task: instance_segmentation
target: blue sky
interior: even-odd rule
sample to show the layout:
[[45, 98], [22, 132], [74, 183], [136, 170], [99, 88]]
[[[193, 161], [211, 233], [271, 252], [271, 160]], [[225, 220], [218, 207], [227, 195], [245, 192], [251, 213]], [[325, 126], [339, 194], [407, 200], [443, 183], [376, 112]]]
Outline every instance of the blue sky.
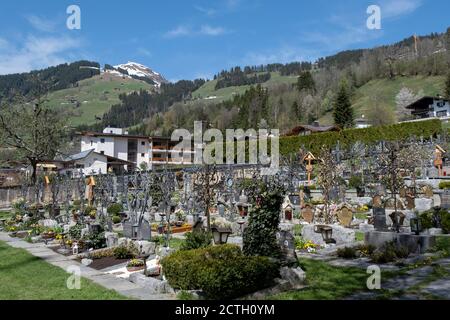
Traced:
[[[0, 74], [19, 72], [82, 59], [94, 60], [101, 63], [118, 64], [133, 60], [142, 63], [161, 73], [169, 80], [190, 79], [198, 77], [209, 77], [221, 70], [237, 65], [250, 65], [303, 60], [311, 60], [347, 49], [363, 48], [396, 42], [415, 33], [419, 35], [445, 31], [449, 24], [450, 0], [346, 0], [337, 1], [325, 0], [219, 0], [215, 1], [193, 0], [168, 0], [164, 1], [144, 0], [113, 1], [97, 0], [68, 1], [64, 0], [5, 0], [0, 3]], [[366, 28], [367, 8], [371, 4], [380, 5], [382, 17], [382, 30], [370, 30]], [[67, 30], [67, 7], [74, 4], [81, 8], [81, 30]]]

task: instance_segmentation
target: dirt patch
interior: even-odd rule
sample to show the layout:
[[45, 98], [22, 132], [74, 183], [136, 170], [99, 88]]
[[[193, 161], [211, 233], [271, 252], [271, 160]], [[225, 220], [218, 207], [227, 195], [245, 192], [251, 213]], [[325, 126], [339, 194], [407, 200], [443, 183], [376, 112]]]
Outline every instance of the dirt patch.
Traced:
[[117, 259], [114, 257], [105, 257], [98, 259], [94, 259], [92, 263], [88, 266], [91, 268], [96, 269], [94, 270], [99, 270], [107, 268], [113, 266], [129, 261], [129, 259]]

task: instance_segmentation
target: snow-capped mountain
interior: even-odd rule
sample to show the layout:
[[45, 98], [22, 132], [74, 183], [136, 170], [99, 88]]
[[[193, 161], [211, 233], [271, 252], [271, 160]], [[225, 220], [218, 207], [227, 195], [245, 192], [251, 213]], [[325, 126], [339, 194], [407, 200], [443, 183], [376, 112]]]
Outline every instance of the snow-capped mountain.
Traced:
[[[114, 70], [106, 70], [107, 72], [116, 73], [120, 73], [120, 75], [126, 75], [130, 76], [134, 78], [141, 78], [148, 79], [154, 82], [157, 87], [160, 87], [162, 83], [166, 83], [168, 82], [161, 74], [154, 71], [148, 67], [144, 65], [134, 62], [130, 62], [114, 66]], [[126, 73], [123, 72], [125, 69]]]

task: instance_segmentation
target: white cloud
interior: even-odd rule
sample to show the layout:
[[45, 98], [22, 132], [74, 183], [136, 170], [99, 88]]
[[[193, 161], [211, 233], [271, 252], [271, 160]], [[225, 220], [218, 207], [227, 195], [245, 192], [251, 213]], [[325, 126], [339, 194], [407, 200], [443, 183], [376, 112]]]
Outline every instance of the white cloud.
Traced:
[[45, 32], [54, 32], [55, 30], [56, 24], [52, 21], [48, 21], [50, 20], [34, 15], [28, 15], [24, 18], [31, 24], [34, 29]]
[[382, 12], [382, 17], [387, 18], [392, 18], [412, 13], [419, 8], [422, 4], [422, 0], [386, 0], [380, 4]]
[[218, 26], [219, 27], [215, 27], [208, 25], [203, 25], [197, 30], [191, 29], [190, 27], [181, 25], [169, 31], [164, 34], [165, 39], [166, 38], [171, 38], [191, 36], [201, 35], [206, 36], [217, 36], [222, 35], [228, 33], [228, 32], [225, 28]]
[[196, 5], [196, 6], [193, 7], [198, 11], [210, 17], [215, 15], [217, 11], [216, 10], [212, 8], [208, 8]]
[[273, 63], [286, 63], [296, 61], [306, 61], [310, 59], [311, 52], [307, 50], [293, 47], [289, 46], [284, 46], [274, 50], [262, 52], [250, 52], [245, 55], [242, 61], [242, 65], [263, 65]]
[[137, 54], [141, 56], [150, 57], [152, 56], [152, 53], [148, 50], [144, 48], [138, 48], [137, 50]]
[[186, 26], [181, 26], [181, 25], [165, 33], [165, 37], [169, 38], [173, 38], [183, 36], [187, 36], [191, 34], [192, 33], [190, 29]]
[[220, 27], [214, 27], [207, 25], [203, 25], [200, 30], [200, 33], [204, 35], [213, 36], [217, 36], [226, 33], [226, 31], [224, 28]]
[[0, 46], [0, 74], [6, 74], [26, 72], [33, 70], [55, 65], [67, 62], [67, 56], [71, 54], [71, 50], [81, 47], [81, 40], [65, 36], [55, 37], [38, 37], [31, 35], [26, 38], [24, 43], [20, 46], [16, 46], [10, 43], [6, 42], [7, 46]]

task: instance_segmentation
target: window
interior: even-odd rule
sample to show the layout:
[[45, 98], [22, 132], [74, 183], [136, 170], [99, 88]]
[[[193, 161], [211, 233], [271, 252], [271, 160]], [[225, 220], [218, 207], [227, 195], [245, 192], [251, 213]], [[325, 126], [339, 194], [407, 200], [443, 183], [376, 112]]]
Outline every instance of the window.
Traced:
[[142, 141], [141, 144], [143, 146], [147, 145], [146, 144], [145, 141]]
[[103, 137], [100, 141], [101, 143], [105, 143], [105, 139]]
[[100, 151], [100, 154], [104, 155], [105, 153], [105, 151]]
[[141, 157], [145, 157], [145, 153], [141, 153]]
[[93, 141], [91, 139], [90, 144], [92, 147], [93, 145]]

